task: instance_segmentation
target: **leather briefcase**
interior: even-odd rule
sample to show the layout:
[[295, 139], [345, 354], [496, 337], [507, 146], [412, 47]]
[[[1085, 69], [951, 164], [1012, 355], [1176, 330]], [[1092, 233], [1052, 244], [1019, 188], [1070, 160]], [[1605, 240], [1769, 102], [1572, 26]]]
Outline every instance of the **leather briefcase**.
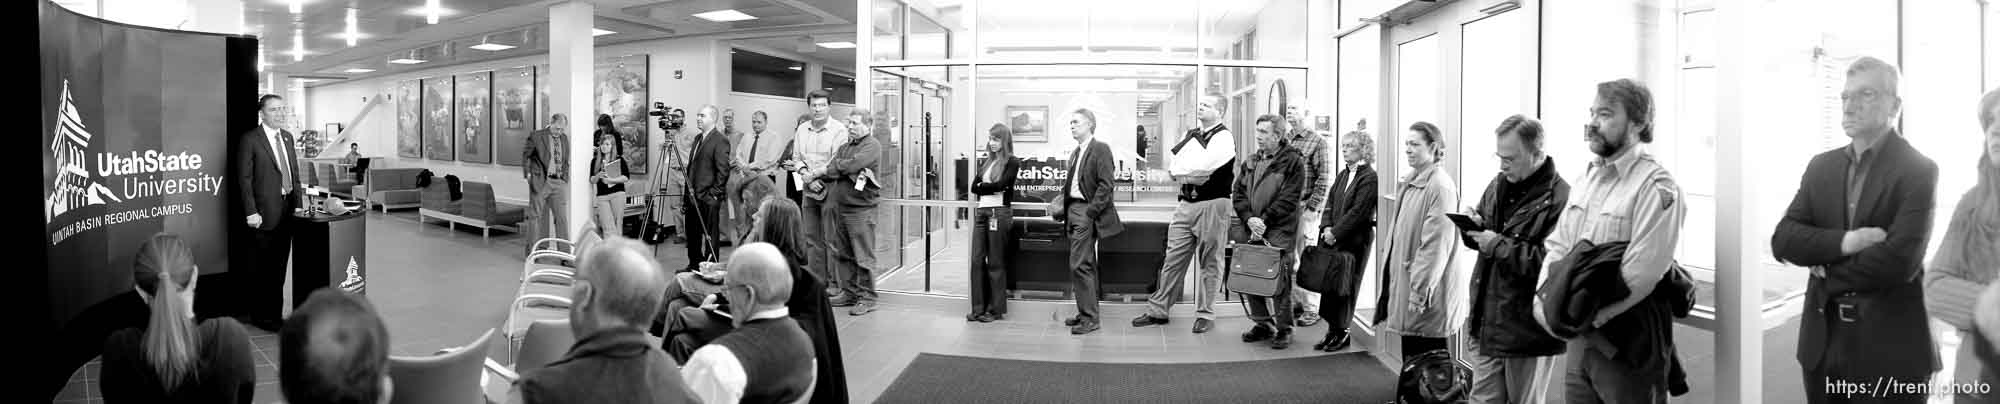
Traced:
[[1283, 275], [1290, 269], [1280, 268], [1282, 249], [1263, 244], [1234, 244], [1231, 260], [1224, 286], [1230, 291], [1250, 295], [1268, 297], [1277, 295], [1282, 288], [1288, 288]]
[[1355, 258], [1352, 254], [1338, 251], [1332, 248], [1314, 245], [1306, 247], [1302, 253], [1296, 281], [1301, 288], [1312, 292], [1344, 297], [1350, 295]]

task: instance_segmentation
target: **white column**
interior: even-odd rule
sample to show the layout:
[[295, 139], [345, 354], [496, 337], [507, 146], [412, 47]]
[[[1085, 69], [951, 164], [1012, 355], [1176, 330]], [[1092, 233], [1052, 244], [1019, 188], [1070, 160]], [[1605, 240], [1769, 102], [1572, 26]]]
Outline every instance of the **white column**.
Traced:
[[[1333, 36], [1336, 28], [1337, 8], [1334, 0], [1309, 0], [1307, 6], [1307, 36], [1308, 76], [1305, 88], [1309, 103], [1307, 106], [1310, 116], [1305, 118], [1304, 124], [1310, 127], [1316, 127], [1317, 116], [1331, 116], [1335, 114], [1337, 65], [1337, 54]], [[1333, 152], [1337, 153], [1338, 147], [1331, 144]]]
[[193, 31], [210, 32], [228, 34], [244, 34], [244, 7], [243, 0], [186, 0], [190, 10], [185, 29]]
[[[854, 73], [855, 85], [855, 106], [874, 109], [871, 104], [873, 87], [871, 79], [872, 75], [871, 63], [874, 59], [872, 47], [875, 36], [874, 32], [873, 7], [875, 1], [894, 1], [892, 0], [864, 0], [855, 2], [857, 8], [856, 17], [857, 34], [855, 40], [856, 46], [854, 50], [857, 63]], [[975, 9], [970, 12], [976, 12], [976, 2], [967, 8]], [[969, 45], [971, 41], [962, 42]]]
[[594, 118], [591, 105], [591, 86], [594, 44], [592, 32], [595, 7], [589, 2], [575, 1], [551, 6], [549, 16], [550, 80], [551, 101], [549, 105], [553, 112], [566, 114], [569, 120], [568, 181], [567, 213], [568, 235], [580, 235], [586, 220], [590, 219], [595, 189], [588, 179], [593, 146], [592, 129]]
[[1759, 214], [1777, 214], [1773, 212], [1754, 212], [1756, 197], [1753, 177], [1738, 174], [1754, 171], [1751, 150], [1769, 150], [1756, 145], [1745, 108], [1755, 104], [1756, 84], [1750, 81], [1752, 52], [1743, 39], [1753, 32], [1749, 1], [1719, 0], [1715, 10], [1716, 72], [1716, 165], [1715, 281], [1717, 288], [1717, 324], [1714, 343], [1717, 363], [1715, 402], [1758, 403], [1762, 398], [1763, 366], [1761, 359], [1764, 325], [1761, 307], [1763, 302], [1761, 250], [1758, 246], [1766, 242], [1768, 229], [1751, 228]]

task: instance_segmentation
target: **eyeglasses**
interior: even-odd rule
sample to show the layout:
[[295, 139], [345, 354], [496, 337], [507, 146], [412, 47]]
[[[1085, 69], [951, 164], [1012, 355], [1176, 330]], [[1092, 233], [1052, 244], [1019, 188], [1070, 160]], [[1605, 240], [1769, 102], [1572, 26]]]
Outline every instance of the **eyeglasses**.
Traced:
[[1857, 91], [1844, 91], [1840, 94], [1840, 98], [1843, 103], [1851, 103], [1855, 102], [1866, 103], [1874, 103], [1884, 95], [1872, 89], [1864, 89]]

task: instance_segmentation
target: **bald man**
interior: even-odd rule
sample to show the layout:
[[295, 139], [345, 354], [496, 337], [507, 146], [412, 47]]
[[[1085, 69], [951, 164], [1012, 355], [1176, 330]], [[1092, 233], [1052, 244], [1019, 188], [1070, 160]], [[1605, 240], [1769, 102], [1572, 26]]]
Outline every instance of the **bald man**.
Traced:
[[719, 130], [717, 106], [705, 105], [699, 110], [695, 121], [697, 130], [685, 174], [690, 188], [684, 196], [683, 206], [688, 262], [683, 272], [696, 270], [698, 262], [716, 262], [721, 239], [719, 226], [721, 209], [725, 200], [727, 179], [732, 165], [730, 140]]
[[285, 402], [301, 404], [370, 404], [390, 402], [393, 388], [388, 371], [388, 350], [390, 342], [385, 326], [365, 297], [330, 288], [321, 288], [315, 292], [286, 319], [280, 330], [279, 383]]
[[542, 368], [525, 373], [513, 386], [509, 403], [688, 403], [697, 402], [678, 378], [657, 376], [675, 374], [676, 366], [673, 360], [651, 343], [647, 331], [665, 293], [667, 279], [643, 243], [614, 235], [586, 251], [572, 287], [571, 327], [577, 341], [566, 355]]
[[790, 299], [793, 282], [789, 265], [776, 247], [767, 243], [749, 243], [733, 253], [721, 296], [731, 304], [728, 311], [736, 325], [734, 330], [695, 351], [680, 373], [703, 403], [789, 403], [798, 401], [814, 386], [814, 350], [811, 340], [791, 317], [785, 304]]

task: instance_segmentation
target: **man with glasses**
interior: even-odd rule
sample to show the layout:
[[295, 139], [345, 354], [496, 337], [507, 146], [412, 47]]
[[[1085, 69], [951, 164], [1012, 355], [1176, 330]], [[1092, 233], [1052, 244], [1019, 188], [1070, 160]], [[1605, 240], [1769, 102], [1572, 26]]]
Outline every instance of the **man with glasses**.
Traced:
[[1554, 368], [1554, 359], [1564, 352], [1564, 343], [1536, 325], [1531, 308], [1546, 249], [1544, 243], [1555, 227], [1563, 204], [1569, 200], [1569, 186], [1559, 174], [1552, 159], [1544, 153], [1542, 125], [1535, 120], [1516, 114], [1503, 121], [1495, 131], [1497, 138], [1496, 156], [1501, 162], [1501, 172], [1492, 179], [1471, 216], [1486, 229], [1462, 232], [1468, 247], [1478, 252], [1470, 289], [1472, 294], [1467, 355], [1473, 370], [1471, 397], [1473, 403], [1543, 403], [1545, 390]]
[[[1843, 126], [1851, 144], [1819, 154], [1810, 161], [1796, 194], [1772, 236], [1772, 253], [1782, 262], [1810, 268], [1796, 358], [1802, 367], [1808, 403], [1844, 402], [1852, 399], [1843, 388], [1858, 385], [1873, 386], [1892, 377], [1897, 383], [1925, 383], [1941, 362], [1931, 339], [1921, 275], [1930, 230], [1938, 170], [1936, 164], [1914, 148], [1896, 131], [1894, 122], [1900, 110], [1897, 69], [1879, 59], [1864, 56], [1848, 67], [1842, 98]], [[1925, 402], [1924, 394], [1890, 394], [1875, 390], [1870, 402]]]

